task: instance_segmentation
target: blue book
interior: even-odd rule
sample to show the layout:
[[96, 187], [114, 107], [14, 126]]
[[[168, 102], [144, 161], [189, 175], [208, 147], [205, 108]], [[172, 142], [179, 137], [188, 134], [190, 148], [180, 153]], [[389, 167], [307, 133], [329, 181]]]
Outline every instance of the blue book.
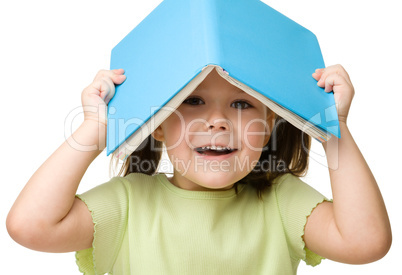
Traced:
[[259, 0], [164, 0], [120, 42], [113, 48], [111, 56], [111, 69], [123, 68], [127, 77], [124, 83], [116, 87], [116, 92], [108, 107], [107, 154], [114, 152], [117, 157], [124, 159], [132, 153], [192, 92], [212, 70], [216, 70], [226, 80], [258, 99], [280, 116], [319, 141], [326, 141], [333, 135], [340, 137], [339, 124], [333, 94], [325, 92], [311, 75], [316, 69], [325, 67], [320, 48], [316, 37], [313, 33]]

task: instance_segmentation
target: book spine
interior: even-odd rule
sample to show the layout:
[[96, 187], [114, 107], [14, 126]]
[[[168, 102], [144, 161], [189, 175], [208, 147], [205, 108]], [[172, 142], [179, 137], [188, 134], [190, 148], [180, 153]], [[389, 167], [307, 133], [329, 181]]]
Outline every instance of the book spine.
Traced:
[[197, 0], [192, 2], [192, 7], [191, 9], [193, 21], [193, 30], [192, 34], [193, 38], [193, 47], [199, 47], [201, 52], [204, 53], [200, 56], [203, 60], [194, 61], [203, 66], [197, 69], [201, 71], [204, 66], [211, 65], [219, 65], [221, 60], [221, 48], [219, 38], [219, 20], [217, 3], [221, 0]]

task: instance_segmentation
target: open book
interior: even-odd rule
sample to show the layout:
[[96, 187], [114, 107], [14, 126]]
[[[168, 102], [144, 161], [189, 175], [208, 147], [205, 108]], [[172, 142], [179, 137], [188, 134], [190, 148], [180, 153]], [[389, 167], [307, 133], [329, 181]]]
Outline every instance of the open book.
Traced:
[[132, 153], [195, 89], [214, 68], [226, 80], [262, 102], [281, 117], [319, 141], [326, 141], [333, 135], [340, 137], [339, 126], [333, 94], [324, 92], [322, 88], [318, 87], [311, 75], [316, 69], [325, 67], [318, 42], [314, 34], [285, 16], [258, 0], [165, 0], [157, 7], [112, 50], [111, 69], [124, 68], [127, 78], [124, 83], [116, 87], [116, 94], [108, 105], [107, 155], [115, 151], [117, 157], [124, 159]]

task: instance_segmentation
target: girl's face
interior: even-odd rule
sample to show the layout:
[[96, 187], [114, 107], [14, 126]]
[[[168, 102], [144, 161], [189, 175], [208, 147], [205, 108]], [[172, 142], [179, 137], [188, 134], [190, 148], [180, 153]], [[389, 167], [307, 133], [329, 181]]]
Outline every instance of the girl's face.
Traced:
[[226, 81], [214, 70], [181, 105], [178, 109], [157, 128], [153, 134], [154, 138], [164, 142], [169, 157], [174, 167], [174, 174], [171, 180], [173, 184], [183, 189], [192, 190], [229, 189], [239, 180], [246, 176], [256, 164], [261, 154], [262, 149], [269, 139], [274, 117], [274, 113], [270, 111], [259, 101]]

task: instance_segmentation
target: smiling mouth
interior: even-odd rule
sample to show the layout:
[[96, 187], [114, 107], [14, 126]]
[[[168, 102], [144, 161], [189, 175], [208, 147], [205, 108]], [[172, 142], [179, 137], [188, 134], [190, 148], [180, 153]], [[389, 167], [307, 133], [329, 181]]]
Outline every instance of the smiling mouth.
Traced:
[[215, 156], [226, 155], [236, 151], [238, 149], [233, 149], [229, 147], [215, 146], [205, 146], [201, 147], [195, 148], [195, 151], [202, 155], [211, 156]]

